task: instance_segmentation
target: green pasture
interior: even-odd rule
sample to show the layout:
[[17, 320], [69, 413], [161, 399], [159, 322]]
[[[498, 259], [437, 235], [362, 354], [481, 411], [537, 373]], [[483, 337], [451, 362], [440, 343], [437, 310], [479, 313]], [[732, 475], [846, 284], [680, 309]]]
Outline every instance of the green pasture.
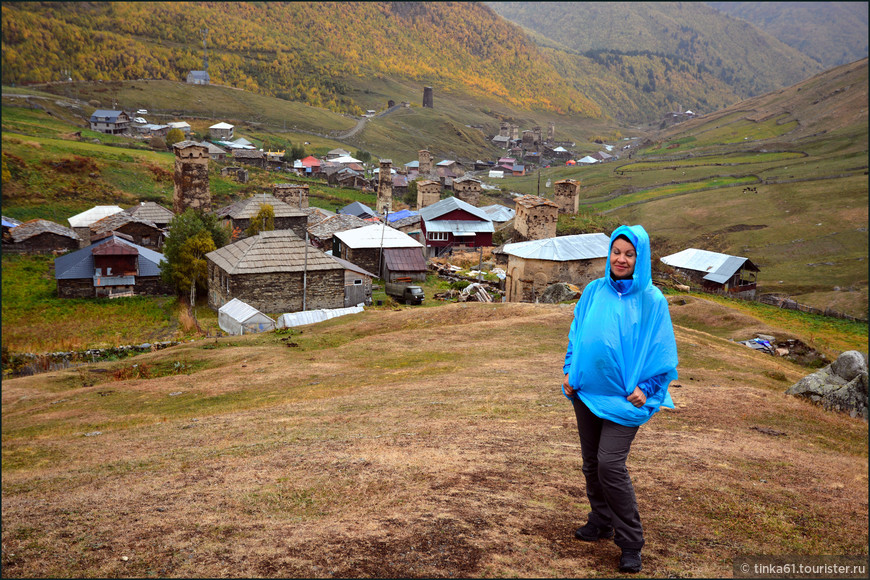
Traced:
[[712, 189], [740, 186], [754, 183], [757, 180], [753, 177], [720, 177], [701, 181], [675, 184], [654, 188], [620, 196], [607, 201], [592, 204], [588, 207], [593, 211], [606, 212], [625, 206], [649, 201], [665, 197], [669, 197]]
[[767, 153], [741, 153], [658, 161], [642, 161], [619, 166], [619, 171], [625, 173], [652, 171], [658, 171], [675, 168], [679, 169], [701, 167], [712, 168], [752, 164], [762, 164], [789, 160], [807, 157], [803, 154], [795, 152], [771, 152]]

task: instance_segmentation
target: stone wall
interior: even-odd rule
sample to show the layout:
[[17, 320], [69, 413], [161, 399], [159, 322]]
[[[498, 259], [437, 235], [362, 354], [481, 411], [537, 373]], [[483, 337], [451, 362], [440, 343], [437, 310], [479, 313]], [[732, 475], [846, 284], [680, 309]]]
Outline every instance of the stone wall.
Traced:
[[391, 209], [392, 205], [392, 177], [391, 160], [380, 160], [378, 180], [378, 186], [376, 208], [377, 213], [383, 215]]
[[173, 212], [177, 215], [183, 213], [189, 207], [207, 212], [211, 211], [211, 199], [209, 185], [208, 164], [210, 159], [207, 147], [192, 146], [175, 149], [174, 186]]
[[602, 277], [605, 272], [606, 258], [599, 258], [588, 260], [560, 261], [540, 260], [532, 260], [509, 255], [508, 259], [507, 274], [505, 285], [507, 300], [513, 302], [533, 302], [542, 295], [548, 286], [561, 282], [573, 284], [582, 290], [592, 280]]
[[2, 253], [49, 254], [55, 252], [65, 252], [79, 249], [79, 240], [49, 232], [44, 232], [17, 243], [7, 242], [4, 241], [2, 245]]
[[[59, 298], [96, 298], [96, 291], [92, 278], [83, 278], [79, 279], [67, 279], [57, 280], [57, 290]], [[161, 277], [157, 276], [155, 277], [136, 277], [133, 289], [135, 295], [168, 295], [173, 293], [173, 289], [164, 283]], [[103, 290], [107, 290], [104, 286]]]
[[525, 241], [550, 238], [556, 236], [556, 229], [558, 218], [558, 207], [554, 202], [534, 196], [525, 196], [517, 200], [514, 227], [518, 235]]
[[579, 195], [580, 183], [572, 179], [567, 179], [554, 182], [554, 200], [558, 207], [559, 213], [574, 214], [578, 213], [579, 207]]
[[294, 208], [304, 209], [309, 207], [309, 185], [289, 184], [274, 184], [272, 194], [276, 198]]
[[441, 184], [433, 181], [432, 182], [424, 183], [418, 182], [417, 189], [417, 208], [418, 210], [436, 203], [440, 201], [441, 189]]
[[419, 150], [418, 155], [419, 166], [418, 171], [420, 175], [428, 175], [432, 170], [432, 158], [431, 153], [427, 150]]
[[[303, 304], [303, 272], [268, 273], [229, 276], [224, 272], [216, 272], [220, 268], [209, 262], [209, 306], [216, 310], [234, 298], [238, 299], [267, 314], [278, 314], [301, 311]], [[311, 271], [307, 273], [306, 310], [344, 308], [344, 269], [322, 271]], [[221, 285], [221, 273], [225, 281]]]
[[453, 184], [454, 191], [457, 198], [476, 207], [478, 206], [482, 189], [480, 182], [473, 180], [466, 181], [454, 181]]

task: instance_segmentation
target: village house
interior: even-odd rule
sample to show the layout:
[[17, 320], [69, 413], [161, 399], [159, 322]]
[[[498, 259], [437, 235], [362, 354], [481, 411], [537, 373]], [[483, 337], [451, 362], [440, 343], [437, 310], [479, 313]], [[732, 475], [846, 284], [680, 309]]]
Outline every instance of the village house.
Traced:
[[692, 284], [699, 286], [706, 292], [722, 294], [738, 298], [750, 300], [755, 299], [759, 268], [748, 258], [691, 248], [660, 258], [661, 262], [672, 267]]
[[95, 222], [107, 216], [124, 211], [122, 208], [116, 205], [108, 206], [97, 206], [68, 218], [70, 226], [80, 239], [80, 247], [88, 246], [91, 242], [90, 237], [90, 226]]
[[10, 235], [11, 230], [20, 225], [22, 225], [20, 221], [6, 216], [2, 216], [2, 237], [3, 243], [12, 243]]
[[333, 256], [332, 259], [334, 260], [345, 269], [345, 307], [355, 306], [361, 304], [368, 306], [372, 306], [373, 282], [374, 274], [350, 262]]
[[446, 177], [452, 179], [464, 175], [465, 171], [461, 164], [454, 160], [443, 160], [435, 165], [436, 173], [440, 179]]
[[301, 209], [307, 216], [307, 227], [311, 227], [332, 216], [337, 215], [336, 213], [317, 207], [312, 206]]
[[125, 234], [130, 238], [132, 242], [138, 245], [155, 251], [162, 247], [165, 232], [153, 222], [126, 212], [122, 211], [103, 218], [91, 224], [89, 240], [94, 242], [114, 233]]
[[332, 255], [353, 263], [360, 267], [378, 274], [382, 279], [386, 274], [386, 270], [383, 266], [385, 262], [385, 257], [388, 251], [394, 250], [413, 249], [423, 255], [423, 245], [407, 235], [384, 224], [373, 224], [362, 227], [335, 233], [333, 237]]
[[505, 226], [509, 222], [514, 219], [516, 212], [515, 210], [499, 204], [495, 204], [478, 208], [487, 214], [493, 223], [495, 229], [498, 230]]
[[306, 310], [340, 308], [345, 306], [345, 269], [328, 255], [308, 244], [289, 229], [263, 232], [210, 252], [205, 256], [208, 264], [208, 303], [215, 311], [235, 297], [263, 312], [272, 314]]
[[350, 152], [340, 148], [336, 148], [327, 152], [326, 157], [327, 160], [332, 160], [343, 157], [347, 157], [351, 155]]
[[441, 193], [442, 187], [440, 181], [428, 180], [425, 179], [417, 181], [417, 208], [418, 210], [436, 203], [441, 200]]
[[162, 254], [136, 244], [129, 240], [122, 234], [114, 234], [86, 247], [59, 257], [54, 262], [55, 278], [57, 282], [57, 290], [59, 298], [75, 298], [110, 297], [136, 295], [164, 295], [172, 293], [172, 289], [162, 281], [160, 264], [164, 259]]
[[78, 249], [80, 245], [80, 237], [74, 230], [44, 219], [33, 219], [8, 229], [8, 239], [3, 240], [2, 253], [40, 254], [60, 253]]
[[556, 228], [558, 220], [558, 205], [552, 201], [539, 196], [525, 195], [515, 199], [516, 211], [514, 222], [514, 228], [518, 235], [525, 241], [552, 238], [556, 236]]
[[351, 215], [337, 214], [327, 218], [314, 225], [308, 226], [309, 239], [310, 243], [323, 250], [328, 251], [332, 249], [333, 240], [332, 239], [334, 234], [345, 231], [370, 225], [370, 223], [359, 217]]
[[554, 237], [517, 243], [506, 244], [502, 250], [508, 255], [505, 285], [507, 302], [536, 302], [547, 287], [560, 282], [576, 285], [581, 291], [590, 281], [604, 276], [610, 241], [608, 236], [602, 233], [596, 233]]
[[371, 208], [360, 202], [353, 202], [337, 210], [337, 214], [352, 215], [364, 219], [373, 218], [377, 218], [377, 213]]
[[310, 155], [300, 160], [301, 165], [304, 167], [304, 174], [311, 176], [315, 176], [321, 173], [321, 161], [314, 157]]
[[263, 193], [254, 195], [248, 198], [240, 200], [215, 212], [215, 215], [222, 219], [233, 230], [239, 229], [239, 236], [243, 238], [246, 236], [245, 232], [251, 224], [251, 220], [258, 214], [264, 205], [271, 205], [274, 212], [274, 230], [291, 230], [300, 238], [304, 240], [307, 226], [307, 214], [298, 208], [293, 207], [279, 200], [270, 194]]
[[188, 136], [191, 130], [191, 126], [187, 122], [181, 121], [174, 122], [170, 122], [166, 125], [171, 129], [177, 129], [181, 130], [186, 137]]
[[408, 192], [408, 176], [400, 174], [397, 174], [392, 176], [392, 190], [393, 196], [401, 198], [405, 196]]
[[419, 160], [415, 160], [404, 164], [404, 169], [407, 176], [411, 179], [416, 178], [420, 173], [419, 169], [420, 165]]
[[186, 81], [188, 84], [205, 85], [210, 85], [210, 77], [207, 71], [199, 70], [193, 70], [188, 73], [186, 77]]
[[129, 132], [131, 120], [128, 114], [123, 111], [97, 109], [93, 112], [89, 121], [91, 130], [107, 134], [120, 134]]
[[434, 257], [455, 249], [467, 249], [485, 246], [492, 246], [493, 223], [485, 212], [455, 197], [449, 197], [432, 205], [420, 209], [421, 228], [426, 244], [427, 257]]
[[453, 190], [457, 198], [471, 205], [476, 206], [479, 204], [480, 197], [482, 190], [482, 181], [469, 177], [461, 177], [453, 180]]
[[387, 215], [388, 225], [408, 235], [417, 241], [423, 243], [423, 239], [421, 225], [421, 218], [418, 212], [407, 210], [401, 210]]
[[234, 136], [234, 126], [225, 122], [220, 122], [209, 127], [209, 133], [212, 140], [231, 140]]
[[152, 201], [144, 201], [138, 204], [124, 210], [124, 212], [141, 219], [151, 222], [164, 231], [175, 216], [172, 211]]
[[238, 163], [242, 163], [263, 169], [266, 169], [267, 163], [265, 155], [263, 152], [255, 149], [233, 149], [231, 153], [233, 162]]
[[206, 147], [209, 157], [214, 161], [222, 161], [226, 160], [227, 156], [227, 152], [222, 148], [212, 143], [207, 141], [199, 142], [199, 145]]
[[277, 183], [272, 185], [272, 195], [276, 198], [292, 207], [305, 210], [304, 209], [309, 207], [309, 192], [310, 186], [307, 184]]

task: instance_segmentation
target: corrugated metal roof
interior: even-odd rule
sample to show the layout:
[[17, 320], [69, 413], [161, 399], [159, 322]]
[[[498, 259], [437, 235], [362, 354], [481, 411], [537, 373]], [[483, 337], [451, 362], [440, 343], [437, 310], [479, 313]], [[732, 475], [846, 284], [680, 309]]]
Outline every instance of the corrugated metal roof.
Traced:
[[493, 222], [506, 222], [515, 217], [515, 210], [499, 204], [493, 204], [495, 205], [486, 206], [479, 208], [487, 214]]
[[243, 323], [257, 316], [261, 316], [273, 320], [255, 308], [237, 298], [234, 298], [219, 308], [219, 312], [228, 316], [235, 320]]
[[114, 240], [119, 243], [126, 244], [137, 250], [139, 254], [138, 264], [139, 272], [139, 277], [152, 277], [160, 275], [160, 263], [165, 260], [163, 254], [154, 251], [125, 240], [117, 236], [110, 236], [86, 247], [59, 257], [55, 261], [55, 279], [73, 279], [92, 278], [94, 274], [94, 264], [92, 251], [96, 247]]
[[703, 279], [719, 283], [724, 283], [734, 275], [748, 260], [744, 257], [732, 256], [725, 254], [692, 248], [661, 258], [662, 262], [673, 267], [707, 273]]
[[[480, 209], [453, 196], [452, 196], [418, 210], [424, 221], [436, 220], [441, 216], [456, 210], [462, 210], [485, 221], [490, 221], [490, 217]], [[427, 230], [429, 229], [427, 224]]]
[[507, 244], [503, 247], [503, 251], [508, 254], [527, 259], [532, 259], [556, 261], [567, 261], [606, 258], [609, 252], [610, 238], [602, 233], [564, 236]]
[[359, 202], [353, 202], [341, 208], [336, 212], [339, 214], [353, 215], [359, 217], [368, 217], [375, 216], [378, 214], [369, 207]]
[[51, 221], [42, 219], [33, 219], [19, 225], [10, 229], [10, 235], [15, 243], [19, 243], [32, 237], [45, 233], [51, 233], [62, 236], [68, 237], [74, 240], [80, 240], [79, 236], [71, 229]]
[[384, 257], [386, 268], [394, 272], [423, 272], [427, 271], [427, 264], [425, 259], [421, 250], [416, 248], [393, 248], [384, 250]]
[[97, 206], [68, 218], [70, 227], [88, 227], [95, 222], [107, 216], [123, 211], [122, 208], [116, 205], [109, 205], [105, 206]]
[[474, 233], [491, 233], [495, 231], [492, 221], [460, 220], [434, 220], [425, 222], [426, 232], [447, 232], [456, 235], [460, 235]]
[[306, 267], [309, 272], [342, 269], [334, 260], [318, 249], [308, 244], [306, 258], [306, 242], [289, 230], [265, 231], [208, 253], [206, 257], [229, 274], [238, 275], [261, 273], [294, 272], [302, 272]]
[[368, 226], [345, 231], [334, 234], [339, 240], [347, 246], [354, 249], [373, 248], [418, 248], [424, 246], [406, 234], [400, 231], [382, 224], [373, 224]]

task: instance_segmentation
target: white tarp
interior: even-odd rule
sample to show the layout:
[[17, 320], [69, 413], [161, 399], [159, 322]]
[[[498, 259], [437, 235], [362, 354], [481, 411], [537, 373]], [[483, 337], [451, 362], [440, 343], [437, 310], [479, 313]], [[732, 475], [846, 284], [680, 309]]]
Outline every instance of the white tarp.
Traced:
[[350, 314], [358, 313], [364, 311], [363, 304], [356, 305], [358, 306], [333, 309], [321, 309], [282, 314], [277, 320], [276, 327], [281, 328], [298, 326], [322, 322], [329, 319]]

